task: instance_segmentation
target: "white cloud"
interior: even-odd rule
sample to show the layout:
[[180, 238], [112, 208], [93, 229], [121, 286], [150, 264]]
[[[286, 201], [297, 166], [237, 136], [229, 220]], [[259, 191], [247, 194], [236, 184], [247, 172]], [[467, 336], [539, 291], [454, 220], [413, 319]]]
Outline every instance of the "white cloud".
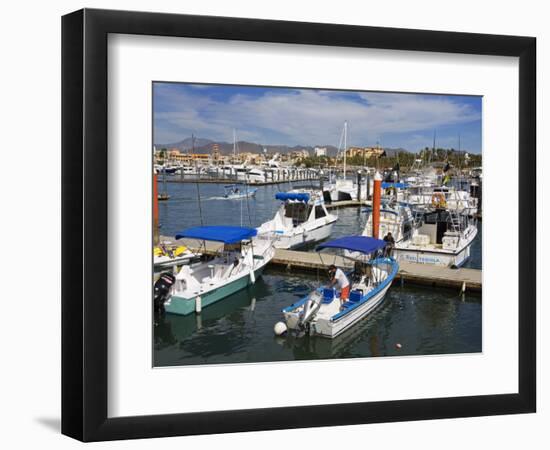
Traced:
[[337, 145], [344, 121], [349, 121], [349, 145], [370, 145], [385, 135], [396, 133], [408, 133], [422, 136], [440, 127], [464, 124], [481, 119], [480, 113], [469, 105], [458, 101], [454, 97], [404, 94], [352, 93], [336, 91], [296, 90], [285, 89], [268, 91], [259, 97], [240, 93], [224, 101], [214, 99], [208, 95], [208, 90], [183, 89], [167, 85], [157, 87], [158, 104], [169, 105], [166, 110], [155, 113], [155, 142], [164, 143], [173, 142], [173, 137], [179, 133], [181, 139], [192, 132], [200, 136], [231, 141], [233, 127], [238, 129], [238, 138], [267, 144], [284, 144], [297, 145], [330, 144]]

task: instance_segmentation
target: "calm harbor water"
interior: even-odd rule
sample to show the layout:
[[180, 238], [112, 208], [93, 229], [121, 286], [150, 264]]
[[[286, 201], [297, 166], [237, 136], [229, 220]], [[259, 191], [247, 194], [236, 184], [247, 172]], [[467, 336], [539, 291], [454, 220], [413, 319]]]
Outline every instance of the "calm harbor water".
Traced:
[[[481, 296], [470, 293], [461, 295], [453, 290], [396, 285], [390, 289], [383, 304], [370, 316], [334, 340], [315, 337], [291, 338], [276, 338], [273, 333], [273, 325], [282, 318], [281, 309], [302, 297], [326, 280], [324, 274], [293, 273], [269, 268], [256, 284], [203, 310], [201, 315], [182, 316], [166, 315], [155, 324], [154, 357], [155, 366], [277, 361], [378, 356], [481, 352]], [[256, 198], [243, 201], [215, 199], [223, 194], [223, 186], [211, 184], [189, 184], [167, 183], [166, 188], [172, 199], [158, 204], [162, 235], [172, 236], [182, 229], [201, 224], [199, 209], [205, 225], [224, 224], [256, 226], [273, 217], [279, 203], [274, 198], [275, 192], [291, 189], [290, 185], [259, 187]], [[361, 233], [366, 216], [357, 208], [345, 208], [336, 212], [340, 218], [334, 228], [333, 237]], [[481, 225], [473, 248], [467, 266], [481, 269]], [[402, 349], [396, 349], [396, 343], [401, 343]], [[294, 188], [308, 183], [295, 183]], [[201, 198], [198, 203], [197, 188]]]

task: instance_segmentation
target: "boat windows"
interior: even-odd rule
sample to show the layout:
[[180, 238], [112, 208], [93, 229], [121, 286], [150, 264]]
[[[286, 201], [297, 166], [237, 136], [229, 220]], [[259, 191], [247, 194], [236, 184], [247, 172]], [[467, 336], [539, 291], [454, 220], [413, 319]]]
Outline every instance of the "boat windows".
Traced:
[[315, 216], [317, 219], [320, 218], [324, 217], [327, 215], [323, 207], [319, 205], [315, 207]]
[[300, 223], [306, 221], [308, 218], [312, 207], [302, 202], [290, 202], [285, 205], [285, 217], [292, 219], [294, 223]]

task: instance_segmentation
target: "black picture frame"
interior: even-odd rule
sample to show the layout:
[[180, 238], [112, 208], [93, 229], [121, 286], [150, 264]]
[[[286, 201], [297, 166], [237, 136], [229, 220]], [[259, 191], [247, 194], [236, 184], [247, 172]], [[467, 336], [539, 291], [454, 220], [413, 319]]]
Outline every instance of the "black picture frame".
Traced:
[[[536, 406], [536, 38], [525, 37], [264, 20], [85, 9], [62, 17], [62, 433], [83, 441], [92, 441], [261, 430], [417, 420], [535, 412]], [[519, 384], [517, 393], [447, 398], [439, 398], [241, 410], [108, 418], [107, 341], [107, 197], [107, 38], [110, 33], [284, 43], [488, 55], [514, 56], [519, 58], [519, 261]]]

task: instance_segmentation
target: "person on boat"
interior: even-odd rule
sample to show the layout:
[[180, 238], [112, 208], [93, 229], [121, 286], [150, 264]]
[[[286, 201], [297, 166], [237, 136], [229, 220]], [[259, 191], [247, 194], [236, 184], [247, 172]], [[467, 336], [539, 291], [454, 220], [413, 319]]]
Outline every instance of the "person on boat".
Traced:
[[384, 251], [384, 256], [391, 257], [391, 254], [393, 249], [395, 245], [395, 241], [390, 231], [386, 235], [383, 239], [386, 243], [385, 252]]
[[340, 300], [342, 304], [349, 298], [350, 288], [350, 284], [348, 279], [342, 270], [334, 265], [329, 266], [329, 276], [332, 277], [328, 287], [333, 287], [335, 284], [340, 290]]

